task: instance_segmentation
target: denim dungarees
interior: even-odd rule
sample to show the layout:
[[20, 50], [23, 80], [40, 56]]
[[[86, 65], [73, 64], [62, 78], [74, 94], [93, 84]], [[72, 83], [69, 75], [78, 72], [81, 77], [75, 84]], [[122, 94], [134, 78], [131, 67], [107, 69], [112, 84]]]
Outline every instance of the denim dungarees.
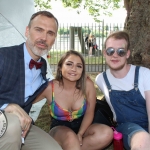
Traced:
[[105, 71], [103, 74], [103, 76], [106, 84], [109, 91], [109, 95], [111, 103], [115, 111], [117, 119], [116, 119], [118, 124], [129, 122], [135, 123], [139, 125], [147, 131], [148, 131], [148, 118], [146, 108], [146, 102], [142, 95], [141, 94], [138, 87], [138, 83], [139, 69], [141, 67], [137, 66], [136, 65], [135, 73], [134, 84], [134, 88], [128, 91], [120, 91], [111, 89], [111, 86], [109, 82]]
[[103, 74], [103, 76], [109, 92], [110, 101], [113, 107], [116, 114], [117, 125], [116, 130], [122, 133], [123, 134], [123, 138], [124, 148], [125, 146], [126, 150], [130, 150], [130, 145], [131, 139], [133, 134], [139, 131], [145, 131], [145, 129], [148, 133], [148, 118], [146, 108], [146, 102], [142, 95], [141, 94], [138, 87], [138, 86], [139, 67], [140, 66], [136, 66], [135, 73], [134, 84], [134, 88], [128, 91], [123, 91], [115, 90], [111, 89], [111, 86], [109, 82], [105, 71]]

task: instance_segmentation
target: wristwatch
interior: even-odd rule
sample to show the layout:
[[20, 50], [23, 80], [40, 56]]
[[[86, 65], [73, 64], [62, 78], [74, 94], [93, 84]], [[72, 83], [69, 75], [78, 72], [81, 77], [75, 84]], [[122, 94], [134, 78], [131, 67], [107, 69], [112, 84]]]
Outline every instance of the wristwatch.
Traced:
[[8, 123], [4, 110], [0, 110], [0, 138], [4, 135], [7, 129]]

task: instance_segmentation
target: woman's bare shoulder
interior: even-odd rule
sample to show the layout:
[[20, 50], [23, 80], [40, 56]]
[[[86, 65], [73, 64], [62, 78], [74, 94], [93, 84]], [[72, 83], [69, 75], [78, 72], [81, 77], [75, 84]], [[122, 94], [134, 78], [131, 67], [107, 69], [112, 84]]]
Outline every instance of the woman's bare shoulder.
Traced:
[[89, 85], [94, 85], [94, 83], [90, 77], [88, 76], [87, 75], [86, 82], [86, 86]]

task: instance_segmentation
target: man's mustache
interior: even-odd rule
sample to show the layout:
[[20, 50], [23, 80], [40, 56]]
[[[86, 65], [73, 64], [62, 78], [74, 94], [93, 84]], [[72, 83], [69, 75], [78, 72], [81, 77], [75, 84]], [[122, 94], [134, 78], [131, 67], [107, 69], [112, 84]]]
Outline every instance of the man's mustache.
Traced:
[[45, 47], [49, 47], [48, 46], [44, 40], [39, 40], [41, 41], [37, 41], [37, 44], [41, 44], [45, 46]]

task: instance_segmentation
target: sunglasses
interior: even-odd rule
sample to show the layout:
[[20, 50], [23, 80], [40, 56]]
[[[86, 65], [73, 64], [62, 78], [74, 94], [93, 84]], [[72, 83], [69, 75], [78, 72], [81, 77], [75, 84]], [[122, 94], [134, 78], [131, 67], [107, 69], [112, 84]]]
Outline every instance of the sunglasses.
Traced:
[[108, 56], [112, 56], [115, 52], [115, 50], [117, 54], [121, 57], [125, 56], [125, 55], [127, 52], [127, 50], [123, 48], [118, 48], [116, 51], [114, 48], [110, 47], [106, 49], [106, 53]]

